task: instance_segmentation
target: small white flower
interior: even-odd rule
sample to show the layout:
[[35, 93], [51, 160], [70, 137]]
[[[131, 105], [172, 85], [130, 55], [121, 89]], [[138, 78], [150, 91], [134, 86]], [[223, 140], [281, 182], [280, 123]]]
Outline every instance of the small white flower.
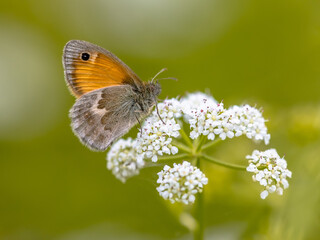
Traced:
[[275, 149], [271, 149], [261, 152], [257, 150], [253, 151], [252, 155], [249, 155], [246, 157], [249, 161], [249, 165], [246, 170], [253, 173], [253, 180], [259, 182], [264, 188], [260, 195], [262, 199], [265, 199], [269, 193], [277, 192], [281, 196], [283, 193], [283, 189], [289, 188], [289, 184], [286, 178], [288, 177], [291, 178], [292, 172], [287, 169], [287, 163], [285, 159], [280, 157]]
[[263, 200], [264, 199], [268, 196], [269, 192], [266, 190], [265, 190], [261, 192], [260, 196]]
[[120, 179], [124, 183], [127, 179], [135, 175], [139, 175], [139, 171], [145, 164], [142, 158], [139, 158], [135, 148], [136, 142], [130, 138], [126, 140], [122, 139], [118, 140], [115, 144], [113, 144], [110, 150], [107, 155], [107, 168], [112, 171], [116, 178]]
[[157, 181], [159, 185], [157, 189], [159, 193], [163, 198], [171, 201], [172, 203], [177, 202], [181, 202], [185, 204], [189, 204], [195, 202], [195, 196], [198, 192], [202, 192], [203, 186], [207, 184], [208, 180], [202, 172], [197, 168], [192, 166], [189, 162], [185, 161], [181, 164], [174, 164], [172, 169], [166, 165], [161, 172], [157, 173], [159, 177]]

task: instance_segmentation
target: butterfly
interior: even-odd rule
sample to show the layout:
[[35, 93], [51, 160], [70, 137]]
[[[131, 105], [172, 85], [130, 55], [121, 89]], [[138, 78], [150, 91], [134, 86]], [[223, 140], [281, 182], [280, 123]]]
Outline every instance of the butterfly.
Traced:
[[155, 81], [156, 76], [166, 69], [162, 69], [150, 82], [143, 82], [129, 67], [113, 54], [103, 48], [88, 42], [79, 40], [71, 40], [65, 46], [63, 52], [63, 63], [65, 79], [68, 87], [72, 94], [76, 97], [76, 101], [70, 110], [69, 115], [73, 132], [79, 138], [81, 142], [92, 150], [103, 151], [107, 149], [114, 141], [125, 134], [151, 112], [153, 106], [157, 105], [157, 98], [161, 91], [161, 87], [158, 81]]

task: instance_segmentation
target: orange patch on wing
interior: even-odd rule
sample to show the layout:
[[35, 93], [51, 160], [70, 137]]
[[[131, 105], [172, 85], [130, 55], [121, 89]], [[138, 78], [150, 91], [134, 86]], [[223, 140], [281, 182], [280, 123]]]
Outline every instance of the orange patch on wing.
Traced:
[[86, 60], [81, 59], [81, 52], [78, 58], [73, 58], [72, 65], [68, 72], [69, 76], [68, 80], [70, 89], [77, 98], [84, 94], [92, 91], [101, 88], [119, 85], [130, 84], [133, 82], [132, 78], [127, 71], [127, 69], [118, 62], [107, 56], [101, 53], [95, 52], [89, 52], [90, 58]]

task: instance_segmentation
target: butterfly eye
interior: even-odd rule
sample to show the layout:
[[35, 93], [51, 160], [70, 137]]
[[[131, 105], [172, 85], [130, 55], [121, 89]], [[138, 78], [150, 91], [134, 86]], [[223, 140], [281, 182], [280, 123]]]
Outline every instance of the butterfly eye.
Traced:
[[81, 55], [81, 59], [85, 61], [89, 60], [90, 56], [90, 54], [88, 53], [82, 53]]

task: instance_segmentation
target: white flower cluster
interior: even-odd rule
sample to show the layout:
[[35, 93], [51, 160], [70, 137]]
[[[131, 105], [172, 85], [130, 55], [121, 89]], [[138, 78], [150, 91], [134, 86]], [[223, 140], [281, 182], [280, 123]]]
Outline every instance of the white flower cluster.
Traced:
[[144, 160], [138, 156], [135, 146], [136, 142], [130, 138], [126, 140], [120, 139], [114, 144], [112, 146], [110, 150], [107, 155], [107, 168], [112, 171], [116, 178], [120, 179], [124, 183], [128, 178], [139, 174], [139, 171], [145, 164]]
[[163, 198], [171, 201], [172, 203], [177, 202], [181, 202], [185, 204], [193, 203], [195, 200], [195, 196], [198, 192], [202, 192], [203, 186], [207, 184], [208, 180], [202, 172], [197, 168], [192, 166], [189, 162], [185, 161], [181, 164], [174, 164], [172, 168], [166, 165], [161, 172], [158, 173], [159, 179], [158, 177], [157, 183], [161, 185], [157, 189], [159, 193]]
[[[196, 108], [191, 109], [189, 114], [190, 118], [189, 119], [190, 127], [192, 130], [190, 133], [190, 138], [194, 139], [198, 138], [201, 134], [206, 135], [209, 140], [214, 140], [216, 135], [219, 135], [223, 141], [226, 137], [226, 136], [230, 137], [230, 138], [234, 136], [232, 131], [230, 126], [231, 124], [226, 121], [222, 121], [225, 119], [225, 113], [224, 115], [225, 110], [222, 103], [218, 104], [210, 105], [204, 104]], [[232, 136], [229, 134], [233, 134]]]
[[222, 103], [214, 103], [205, 101], [203, 104], [196, 107], [190, 107], [186, 114], [188, 114], [190, 126], [192, 130], [189, 136], [193, 139], [197, 139], [200, 135], [205, 135], [210, 140], [214, 140], [217, 136], [222, 140], [229, 138], [237, 137], [245, 134], [248, 138], [256, 140], [264, 140], [265, 144], [268, 144], [270, 139], [270, 134], [267, 133], [267, 129], [265, 123], [266, 121], [263, 117], [261, 112], [255, 108], [248, 105], [230, 107], [229, 109], [225, 109]]
[[172, 138], [176, 138], [180, 135], [178, 130], [182, 129], [175, 119], [181, 116], [180, 105], [178, 100], [174, 99], [170, 99], [158, 104], [159, 113], [161, 117], [161, 120], [155, 110], [150, 117], [146, 119], [142, 127], [141, 132], [138, 133], [137, 142], [137, 151], [141, 156], [143, 158], [148, 158], [155, 162], [158, 160], [158, 156], [162, 156], [164, 154], [174, 154], [178, 153], [178, 148], [172, 145]]
[[262, 191], [260, 195], [262, 199], [265, 199], [269, 193], [277, 192], [279, 195], [283, 195], [283, 190], [289, 187], [289, 184], [287, 180], [287, 177], [291, 178], [292, 172], [287, 169], [287, 163], [285, 159], [280, 157], [275, 149], [271, 149], [261, 152], [257, 150], [253, 151], [252, 155], [249, 155], [245, 158], [249, 159], [249, 165], [246, 171], [254, 173], [253, 178], [254, 181], [258, 181], [261, 185], [265, 187], [263, 191]]
[[264, 140], [265, 144], [268, 145], [270, 140], [270, 134], [267, 133], [267, 128], [265, 124], [266, 120], [263, 117], [261, 111], [255, 108], [248, 105], [241, 106], [234, 106], [230, 108], [226, 111], [226, 114], [229, 114], [231, 119], [229, 120], [233, 123], [235, 131], [235, 136], [239, 136], [243, 134], [250, 139], [259, 140]]

